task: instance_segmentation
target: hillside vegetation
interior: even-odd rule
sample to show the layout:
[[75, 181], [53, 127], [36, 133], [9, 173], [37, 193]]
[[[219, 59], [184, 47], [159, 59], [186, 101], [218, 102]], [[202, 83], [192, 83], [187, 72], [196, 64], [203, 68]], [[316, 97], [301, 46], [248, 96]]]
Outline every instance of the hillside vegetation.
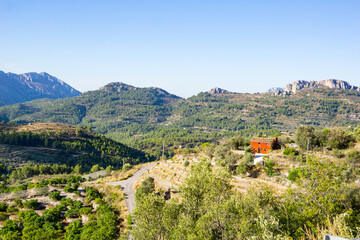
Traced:
[[104, 168], [111, 166], [117, 168], [122, 167], [124, 163], [136, 164], [151, 160], [151, 158], [140, 151], [126, 146], [120, 143], [101, 135], [93, 133], [90, 128], [80, 128], [64, 124], [50, 123], [37, 123], [29, 125], [0, 123], [0, 162], [10, 167], [16, 167], [30, 163], [34, 165], [45, 164], [64, 164], [70, 167], [79, 166], [85, 171], [89, 171], [94, 164]]
[[[359, 176], [360, 152], [360, 126], [352, 129], [344, 130], [338, 128], [326, 129], [317, 129], [307, 126], [296, 129], [293, 137], [278, 136], [283, 148], [272, 151], [258, 163], [254, 165], [254, 156], [244, 139], [232, 139], [222, 144], [204, 144], [200, 147], [178, 151], [171, 161], [163, 161], [154, 166], [137, 186], [137, 207], [133, 214], [134, 225], [133, 235], [135, 239], [300, 239], [322, 240], [326, 233], [349, 239], [358, 238], [360, 193]], [[173, 199], [169, 200], [164, 195], [169, 188]], [[308, 155], [306, 149], [306, 141], [310, 138], [310, 150]], [[245, 151], [237, 151], [244, 147]]]
[[277, 134], [281, 131], [292, 131], [301, 125], [320, 127], [329, 126], [352, 126], [358, 124], [360, 120], [360, 91], [322, 88], [305, 89], [289, 96], [275, 96], [269, 93], [259, 94], [241, 94], [228, 92], [222, 93], [201, 93], [187, 99], [182, 99], [163, 90], [156, 88], [137, 88], [121, 83], [112, 83], [98, 90], [85, 93], [77, 97], [57, 100], [39, 100], [0, 108], [0, 119], [9, 122], [55, 122], [66, 123], [81, 126], [91, 126], [95, 132], [103, 134], [111, 138], [145, 151], [159, 157], [164, 141], [166, 149], [165, 154], [170, 156], [178, 147], [192, 147], [207, 142], [211, 142], [237, 135], [248, 136]]

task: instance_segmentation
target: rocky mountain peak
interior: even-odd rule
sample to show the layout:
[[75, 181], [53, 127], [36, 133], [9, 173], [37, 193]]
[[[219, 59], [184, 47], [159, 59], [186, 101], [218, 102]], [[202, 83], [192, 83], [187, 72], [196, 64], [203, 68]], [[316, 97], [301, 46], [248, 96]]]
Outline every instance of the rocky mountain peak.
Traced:
[[108, 84], [103, 87], [102, 87], [99, 89], [108, 92], [121, 92], [126, 91], [135, 90], [138, 88], [124, 83], [122, 82], [113, 82]]
[[33, 72], [20, 74], [6, 73], [0, 70], [0, 106], [28, 101], [41, 98], [49, 98], [53, 99], [60, 98], [77, 96], [81, 94], [81, 93], [64, 82], [57, 78], [49, 74], [44, 72], [40, 73]]
[[208, 91], [208, 93], [213, 94], [223, 94], [228, 93], [230, 92], [224, 89], [218, 88], [220, 87], [215, 87]]
[[281, 90], [271, 91], [275, 95], [290, 95], [302, 90], [302, 89], [317, 88], [325, 88], [336, 89], [353, 90], [360, 91], [360, 87], [354, 86], [345, 81], [341, 80], [333, 79], [325, 79], [327, 80], [315, 81], [297, 80], [291, 84], [287, 84], [285, 88]]

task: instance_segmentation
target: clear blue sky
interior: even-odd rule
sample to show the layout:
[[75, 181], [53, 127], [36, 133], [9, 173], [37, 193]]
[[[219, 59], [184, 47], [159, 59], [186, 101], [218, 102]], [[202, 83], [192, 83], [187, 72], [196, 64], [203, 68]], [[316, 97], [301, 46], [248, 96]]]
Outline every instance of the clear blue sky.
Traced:
[[345, 80], [354, 85], [360, 85], [360, 0], [337, 0], [261, 1], [253, 0], [241, 1], [181, 0], [146, 0], [142, 1], [130, 0], [107, 0], [102, 1], [82, 0], [41, 1], [35, 0], [0, 0], [0, 71], [20, 73], [44, 71], [61, 79], [81, 91], [94, 90], [110, 82], [120, 81], [139, 87], [156, 86], [183, 97], [187, 97], [216, 86], [237, 92], [262, 92], [272, 87], [281, 87], [296, 80], [318, 80], [333, 78]]

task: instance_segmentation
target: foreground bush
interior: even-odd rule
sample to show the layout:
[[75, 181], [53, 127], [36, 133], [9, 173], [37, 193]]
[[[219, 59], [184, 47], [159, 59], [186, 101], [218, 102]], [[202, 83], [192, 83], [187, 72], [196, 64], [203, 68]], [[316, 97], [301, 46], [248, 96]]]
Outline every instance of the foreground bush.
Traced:
[[161, 196], [154, 193], [143, 195], [138, 201], [133, 216], [134, 225], [133, 232], [134, 239], [279, 239], [323, 239], [325, 231], [335, 229], [339, 236], [348, 237], [356, 237], [359, 224], [358, 216], [360, 215], [360, 188], [349, 183], [343, 176], [349, 169], [344, 165], [338, 165], [328, 161], [322, 161], [309, 158], [307, 164], [300, 168], [296, 168], [290, 172], [289, 177], [297, 185], [288, 189], [285, 193], [274, 195], [270, 188], [266, 187], [248, 190], [245, 194], [234, 192], [230, 183], [231, 176], [226, 171], [212, 167], [211, 163], [204, 160], [197, 164], [192, 165], [191, 174], [180, 188], [181, 202], [174, 198], [168, 202]]

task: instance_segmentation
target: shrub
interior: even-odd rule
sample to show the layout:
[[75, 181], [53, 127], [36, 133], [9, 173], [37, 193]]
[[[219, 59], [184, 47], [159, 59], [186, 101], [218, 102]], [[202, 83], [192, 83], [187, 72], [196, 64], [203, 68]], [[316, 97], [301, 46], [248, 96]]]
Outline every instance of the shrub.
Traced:
[[14, 202], [16, 206], [21, 207], [23, 206], [22, 202], [23, 203], [21, 199], [17, 198], [18, 199], [14, 199]]
[[123, 171], [125, 172], [130, 170], [132, 167], [129, 163], [127, 163], [123, 165], [122, 170]]
[[345, 156], [344, 152], [340, 150], [336, 149], [334, 149], [333, 153], [333, 157], [334, 156], [338, 158], [344, 158]]
[[83, 203], [80, 201], [75, 201], [71, 203], [70, 206], [72, 209], [81, 209], [83, 207]]
[[355, 138], [346, 132], [345, 132], [341, 130], [331, 130], [327, 135], [327, 145], [332, 149], [345, 149], [347, 148], [355, 142]]
[[283, 151], [283, 155], [289, 156], [287, 155], [290, 155], [297, 156], [299, 153], [295, 148], [287, 148]]
[[351, 163], [359, 163], [360, 161], [360, 151], [354, 150], [349, 152], [348, 151], [346, 158], [347, 161]]
[[89, 187], [89, 186], [85, 188], [86, 194], [86, 202], [90, 202], [97, 198], [102, 198], [103, 196], [98, 190], [92, 187]]
[[66, 206], [70, 205], [73, 201], [72, 199], [68, 198], [64, 198], [62, 199], [61, 199], [60, 203], [65, 205]]
[[84, 207], [80, 209], [80, 214], [83, 215], [90, 215], [92, 212], [92, 208], [90, 207]]
[[28, 201], [24, 201], [23, 204], [23, 206], [28, 209], [36, 210], [38, 208], [39, 204], [37, 199], [32, 199]]
[[80, 211], [79, 209], [75, 209], [71, 208], [72, 209], [67, 210], [65, 214], [65, 217], [68, 218], [76, 218], [80, 216]]
[[190, 164], [188, 160], [187, 159], [184, 163], [185, 168], [186, 167], [190, 165], [188, 164]]
[[9, 218], [9, 216], [3, 212], [0, 212], [0, 221], [4, 221]]
[[273, 160], [269, 160], [264, 162], [265, 170], [266, 174], [269, 176], [274, 176], [275, 174], [275, 169], [273, 167], [275, 166], [275, 162]]
[[68, 183], [66, 187], [64, 189], [65, 192], [67, 192], [71, 193], [75, 191], [77, 191], [78, 188], [80, 184], [78, 183], [73, 183], [75, 184]]
[[237, 166], [236, 171], [237, 174], [244, 174], [252, 169], [254, 164], [254, 156], [248, 152], [246, 152], [243, 158], [244, 158], [244, 160], [240, 162], [241, 163]]
[[306, 162], [306, 156], [302, 154], [298, 154], [300, 155], [297, 155], [295, 159], [297, 162], [301, 162], [302, 163]]
[[110, 165], [108, 166], [107, 166], [105, 170], [106, 170], [106, 174], [108, 177], [111, 173], [113, 169], [114, 168]]
[[315, 129], [313, 127], [307, 126], [302, 126], [298, 128], [295, 133], [295, 140], [296, 144], [302, 149], [305, 150], [307, 149], [307, 143], [309, 139], [310, 141], [310, 145], [313, 146], [318, 146], [318, 140], [315, 133]]
[[7, 210], [5, 211], [8, 213], [18, 212], [19, 211], [18, 208], [17, 208], [13, 206], [8, 206]]
[[7, 210], [8, 206], [9, 205], [5, 202], [1, 202], [0, 205], [0, 212], [5, 212]]
[[151, 193], [155, 191], [155, 187], [154, 178], [150, 177], [147, 177], [142, 183], [140, 187], [137, 190], [135, 195], [138, 200], [142, 195], [146, 195]]
[[59, 201], [61, 199], [60, 192], [58, 191], [54, 191], [49, 194], [49, 198], [55, 201]]
[[81, 196], [81, 193], [77, 190], [73, 192], [75, 194], [79, 196]]
[[128, 224], [132, 224], [133, 223], [131, 215], [129, 214], [127, 217], [127, 222]]
[[302, 171], [303, 173], [303, 169], [300, 167], [296, 168], [295, 168], [289, 171], [288, 178], [291, 182], [296, 182], [301, 176]]
[[91, 168], [90, 172], [92, 173], [96, 172], [101, 170], [100, 169], [99, 165], [95, 165]]
[[58, 222], [60, 217], [61, 208], [57, 206], [59, 206], [58, 204], [56, 207], [50, 208], [44, 211], [42, 216], [46, 222]]

